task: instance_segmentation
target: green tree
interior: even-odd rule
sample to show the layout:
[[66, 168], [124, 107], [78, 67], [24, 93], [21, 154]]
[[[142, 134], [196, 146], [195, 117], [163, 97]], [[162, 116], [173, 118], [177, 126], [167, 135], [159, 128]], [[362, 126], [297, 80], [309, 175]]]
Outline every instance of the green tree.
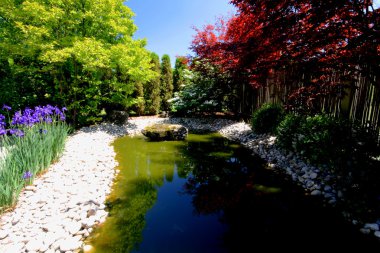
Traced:
[[158, 114], [160, 110], [161, 102], [161, 96], [160, 98], [161, 90], [161, 82], [160, 77], [161, 73], [161, 69], [159, 56], [155, 53], [151, 53], [151, 65], [152, 63], [151, 69], [155, 74], [155, 75], [150, 81], [145, 84], [144, 88], [144, 92], [146, 107], [146, 113], [149, 114]]
[[149, 54], [145, 47], [146, 42], [142, 40], [133, 40], [132, 37], [136, 29], [132, 19], [134, 13], [120, 0], [99, 0], [95, 1], [87, 0], [30, 0], [24, 1], [10, 0], [0, 2], [0, 59], [2, 72], [8, 73], [5, 77], [12, 77], [14, 84], [19, 78], [32, 93], [31, 97], [36, 97], [36, 101], [47, 100], [64, 105], [69, 109], [68, 113], [73, 122], [79, 124], [90, 124], [100, 120], [100, 112], [104, 109], [120, 108], [125, 109], [137, 101], [131, 98], [136, 82], [144, 83], [152, 77]]
[[177, 92], [185, 85], [184, 70], [189, 68], [188, 67], [187, 64], [188, 60], [186, 57], [182, 56], [178, 56], [176, 59], [175, 65], [173, 73], [173, 91], [176, 92]]
[[236, 99], [236, 93], [230, 77], [226, 74], [221, 73], [217, 66], [214, 66], [206, 61], [194, 59], [193, 60], [191, 71], [187, 69], [183, 70], [184, 86], [179, 92], [176, 92], [174, 98], [170, 100], [172, 109], [172, 111], [177, 113], [178, 115], [187, 114], [192, 114], [200, 112], [213, 112], [228, 111], [234, 108], [234, 102]]
[[162, 105], [162, 109], [167, 112], [170, 108], [170, 104], [168, 100], [172, 98], [173, 94], [173, 76], [171, 64], [169, 55], [165, 54], [162, 58], [161, 63], [161, 91]]
[[132, 96], [134, 99], [134, 104], [131, 109], [132, 111], [129, 112], [132, 114], [137, 114], [140, 116], [144, 114], [145, 112], [145, 105], [144, 92], [144, 88], [143, 84], [139, 81], [135, 82], [135, 87], [134, 92]]

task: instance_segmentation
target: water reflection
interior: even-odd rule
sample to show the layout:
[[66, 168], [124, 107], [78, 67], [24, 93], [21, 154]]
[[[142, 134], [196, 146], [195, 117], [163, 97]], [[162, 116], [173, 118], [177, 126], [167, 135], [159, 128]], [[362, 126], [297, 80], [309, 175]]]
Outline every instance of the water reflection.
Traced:
[[94, 252], [148, 252], [152, 253], [185, 252], [207, 253], [236, 252], [251, 252], [246, 250], [264, 246], [267, 250], [279, 248], [294, 249], [294, 245], [299, 242], [311, 244], [314, 249], [323, 249], [326, 243], [344, 249], [359, 245], [364, 249], [364, 240], [332, 210], [322, 207], [318, 200], [305, 197], [302, 190], [266, 169], [261, 160], [250, 155], [249, 151], [215, 134], [207, 135], [190, 135], [187, 142], [148, 142], [141, 138], [120, 138], [114, 144], [121, 170], [111, 195], [107, 202], [110, 209], [110, 216], [105, 223], [94, 232], [89, 242], [94, 246]]
[[157, 190], [166, 182], [171, 182], [174, 177], [174, 172], [181, 157], [178, 150], [178, 146], [184, 146], [185, 142], [165, 142], [165, 144], [152, 142], [148, 142], [142, 139], [125, 137], [116, 140], [114, 144], [120, 166], [119, 165], [120, 172], [115, 183], [111, 194], [107, 200], [107, 205], [110, 210], [110, 215], [106, 222], [95, 231], [89, 240], [94, 247], [93, 252], [132, 252], [142, 241], [142, 231], [146, 225], [145, 216], [155, 203], [157, 199]]

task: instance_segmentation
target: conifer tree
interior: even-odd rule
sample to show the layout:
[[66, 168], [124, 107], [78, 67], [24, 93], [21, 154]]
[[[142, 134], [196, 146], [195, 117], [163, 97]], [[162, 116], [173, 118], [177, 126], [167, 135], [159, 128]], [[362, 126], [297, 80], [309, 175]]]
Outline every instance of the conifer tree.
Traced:
[[159, 56], [155, 53], [151, 53], [151, 63], [152, 65], [151, 70], [155, 73], [155, 77], [145, 84], [144, 89], [145, 105], [146, 105], [145, 109], [147, 114], [158, 114], [160, 110], [161, 104], [161, 82], [160, 78], [161, 74], [161, 69]]
[[132, 111], [138, 115], [140, 116], [144, 114], [145, 112], [145, 104], [146, 104], [144, 96], [144, 87], [142, 82], [138, 81], [135, 84], [135, 85], [133, 96], [134, 100], [135, 98], [135, 103], [132, 107]]
[[181, 86], [185, 84], [184, 71], [185, 69], [189, 69], [187, 67], [187, 63], [188, 61], [186, 57], [182, 56], [177, 56], [176, 59], [175, 65], [173, 73], [173, 90], [174, 92], [178, 92], [181, 88]]
[[161, 63], [161, 90], [162, 106], [162, 110], [167, 111], [170, 109], [170, 105], [168, 101], [168, 100], [172, 98], [173, 94], [173, 76], [171, 64], [169, 55], [165, 54], [162, 58]]

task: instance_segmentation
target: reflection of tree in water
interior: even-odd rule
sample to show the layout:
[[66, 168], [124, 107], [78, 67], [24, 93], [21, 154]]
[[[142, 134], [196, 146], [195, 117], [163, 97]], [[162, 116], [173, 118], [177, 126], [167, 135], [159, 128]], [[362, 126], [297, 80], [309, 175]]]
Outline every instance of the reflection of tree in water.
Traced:
[[142, 241], [142, 232], [146, 224], [145, 218], [146, 214], [153, 206], [157, 199], [157, 189], [166, 181], [173, 181], [175, 163], [181, 157], [176, 155], [178, 143], [155, 143], [147, 142], [137, 138], [123, 138], [115, 142], [115, 147], [119, 164], [120, 173], [113, 187], [113, 191], [106, 201], [109, 208], [109, 216], [104, 224], [95, 231], [89, 241], [94, 247], [94, 252], [127, 253], [132, 251], [137, 248]]
[[119, 198], [108, 200], [107, 204], [110, 208], [110, 214], [105, 223], [100, 227], [99, 227], [90, 240], [97, 252], [121, 252], [125, 253], [130, 252], [140, 243], [142, 242], [142, 232], [145, 226], [145, 216], [147, 212], [154, 204], [157, 198], [157, 191], [155, 185], [150, 182], [146, 178], [128, 183], [132, 184], [135, 189], [134, 193], [127, 198]]
[[[187, 175], [188, 179], [184, 189], [186, 193], [193, 195], [193, 203], [195, 210], [198, 214], [210, 214], [219, 212], [225, 209], [236, 205], [240, 200], [245, 191], [250, 191], [253, 187], [254, 172], [246, 167], [238, 157], [250, 157], [247, 151], [242, 149], [223, 138], [214, 136], [207, 142], [193, 142], [189, 141], [188, 145], [183, 152], [187, 157], [187, 163], [183, 165], [178, 173], [183, 176]], [[249, 161], [257, 166], [262, 166], [260, 160], [251, 157]], [[261, 192], [256, 193], [261, 195]]]
[[265, 169], [261, 160], [251, 156], [248, 150], [231, 146], [228, 142], [216, 139], [211, 143], [204, 142], [196, 143], [189, 142], [187, 147], [183, 151], [187, 158], [187, 162], [179, 173], [189, 176], [184, 188], [184, 192], [191, 195], [195, 212], [200, 215], [219, 214], [220, 221], [227, 225], [228, 229], [223, 237], [224, 246], [231, 252], [247, 252], [247, 249], [264, 247], [268, 250], [279, 249], [294, 249], [296, 241], [312, 245], [314, 249], [324, 250], [326, 245], [340, 246], [341, 249], [349, 249], [353, 246], [365, 246], [368, 242], [363, 240], [359, 233], [353, 232], [353, 228], [343, 221], [342, 217], [334, 210], [324, 207], [320, 201], [309, 197], [305, 197], [303, 189]]

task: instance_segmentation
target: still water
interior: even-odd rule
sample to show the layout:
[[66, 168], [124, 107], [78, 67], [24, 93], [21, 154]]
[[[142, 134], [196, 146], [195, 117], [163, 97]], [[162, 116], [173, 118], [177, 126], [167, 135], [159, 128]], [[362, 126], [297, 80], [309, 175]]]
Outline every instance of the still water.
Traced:
[[161, 142], [151, 142], [141, 137], [123, 137], [116, 140], [114, 144], [120, 171], [107, 202], [111, 214], [105, 222], [93, 232], [87, 243], [93, 246], [92, 252], [155, 253], [202, 253], [253, 252], [264, 247], [267, 250], [276, 249], [302, 251], [307, 250], [300, 245], [309, 245], [311, 251], [335, 248], [342, 250], [359, 248], [361, 250], [379, 245], [358, 233], [356, 229], [344, 222], [339, 214], [333, 209], [324, 207], [320, 199], [304, 195], [303, 190], [266, 167], [264, 163], [238, 144], [229, 141], [217, 134], [205, 134], [201, 135], [189, 134], [187, 141]]

